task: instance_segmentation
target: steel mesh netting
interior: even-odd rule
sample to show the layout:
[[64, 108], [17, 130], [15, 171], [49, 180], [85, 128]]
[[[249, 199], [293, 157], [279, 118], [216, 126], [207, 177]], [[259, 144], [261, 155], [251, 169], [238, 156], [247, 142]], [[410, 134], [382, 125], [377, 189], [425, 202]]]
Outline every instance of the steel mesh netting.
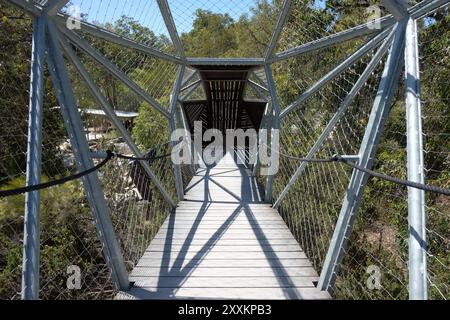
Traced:
[[[129, 134], [144, 154], [148, 153], [154, 148], [162, 145], [166, 145], [170, 138], [169, 133], [168, 121], [165, 117], [136, 94], [123, 83], [113, 77], [97, 63], [82, 51], [75, 48], [78, 56], [91, 77], [111, 107], [118, 111], [136, 112], [138, 114], [131, 125], [129, 121], [123, 120], [123, 126], [129, 126]], [[78, 75], [77, 71], [70, 65], [72, 72], [70, 72], [76, 97], [81, 108], [91, 108], [102, 109], [93, 98], [84, 82]], [[130, 150], [119, 133], [108, 121], [106, 117], [103, 118], [110, 124], [106, 126], [106, 130], [101, 138], [106, 147], [108, 146], [107, 142], [110, 141], [110, 147], [117, 148], [119, 152], [124, 152], [130, 154]], [[160, 180], [167, 191], [175, 198], [173, 180], [171, 180], [171, 175], [166, 175], [167, 171], [172, 173], [170, 156], [165, 162], [159, 161], [165, 165], [155, 173]], [[159, 90], [152, 90], [153, 86], [148, 90], [155, 93], [155, 99], [160, 103], [162, 108], [167, 109], [169, 98], [172, 88], [169, 83], [165, 83], [165, 86]], [[170, 74], [162, 76], [163, 78], [154, 80], [156, 86], [169, 77], [176, 77]], [[144, 80], [147, 73], [151, 73], [155, 70], [149, 70], [145, 69], [141, 70]], [[93, 127], [88, 131], [95, 131]], [[167, 149], [165, 154], [170, 153]], [[129, 72], [134, 72], [130, 68]]]
[[[200, 76], [197, 71], [190, 79], [188, 82], [184, 81], [181, 89], [180, 96], [179, 100], [184, 101], [189, 101], [206, 100], [206, 94], [203, 85], [198, 81], [201, 81]], [[186, 69], [185, 75], [191, 75], [195, 71], [190, 69]]]
[[[101, 253], [101, 249], [87, 202], [79, 180], [41, 191], [40, 299], [90, 299], [108, 296], [113, 292], [109, 272]], [[0, 85], [0, 98], [2, 105], [0, 109], [0, 142], [1, 190], [25, 186], [26, 157], [28, 128], [28, 102], [31, 44], [31, 19], [27, 16], [9, 6], [1, 4], [1, 30], [10, 34], [8, 48], [0, 53], [1, 68]], [[20, 299], [24, 205], [24, 195], [0, 199], [0, 248], [0, 295], [2, 299]], [[46, 181], [66, 176], [75, 171], [73, 161], [62, 118], [58, 109], [50, 78], [46, 72], [44, 99], [43, 143], [42, 148], [42, 180]], [[66, 282], [69, 276], [66, 269], [74, 264], [82, 269], [81, 290], [68, 290]]]
[[277, 52], [284, 51], [334, 34], [348, 29], [380, 18], [386, 14], [384, 8], [380, 5], [381, 1], [356, 1], [330, 1], [308, 0], [294, 0], [291, 7], [291, 11], [285, 27], [282, 32], [280, 40], [278, 45]]
[[[202, 100], [194, 92], [199, 92], [198, 89], [202, 87], [201, 84], [201, 80], [199, 74], [196, 70], [189, 68], [185, 68], [183, 79], [179, 94], [179, 101], [200, 100]], [[181, 118], [181, 113], [180, 116]]]
[[[167, 215], [170, 211], [170, 207], [166, 203], [157, 189], [147, 176], [141, 165], [137, 163], [131, 164], [126, 161], [120, 160], [105, 167], [102, 171], [102, 180], [107, 200], [112, 212], [112, 217], [128, 268], [131, 270], [140, 258]], [[150, 162], [150, 167], [172, 198], [176, 199], [175, 186], [172, 163], [170, 155], [172, 148], [169, 142], [169, 129], [167, 119], [145, 102], [121, 82], [115, 79], [81, 50], [77, 50], [78, 55], [103, 94], [111, 105], [118, 110], [139, 112], [134, 125], [130, 130], [130, 134], [143, 153], [153, 157], [163, 157]], [[174, 83], [177, 66], [173, 64], [130, 50], [122, 48], [113, 44], [86, 36], [85, 39], [99, 49], [112, 62], [157, 101], [163, 109], [167, 110]], [[108, 139], [102, 139], [97, 149], [102, 150], [111, 147], [121, 153], [132, 154], [116, 130], [111, 130]], [[74, 80], [76, 93], [78, 92], [79, 101], [88, 101], [85, 86], [76, 76]], [[193, 175], [188, 165], [182, 164], [183, 183], [186, 187]], [[178, 128], [182, 127], [181, 123], [177, 122]], [[177, 118], [182, 119], [179, 113]]]
[[244, 90], [243, 98], [245, 102], [246, 101], [257, 100], [258, 98], [258, 97], [254, 90], [248, 85], [247, 85]]
[[202, 85], [200, 85], [196, 87], [186, 100], [189, 101], [202, 101], [206, 100], [206, 94], [204, 89]]
[[175, 49], [171, 41], [161, 13], [156, 0], [143, 1], [139, 0], [71, 0], [61, 11], [68, 15], [93, 25], [113, 32], [142, 44], [167, 53], [174, 53]]
[[258, 68], [253, 70], [249, 73], [248, 78], [248, 82], [244, 89], [243, 99], [247, 101], [264, 100], [264, 101], [268, 100], [269, 93], [267, 91], [267, 86], [265, 76], [265, 72], [263, 68]]
[[[307, 165], [281, 203], [279, 209], [280, 213], [285, 220], [315, 268], [319, 273], [322, 268], [331, 238], [348, 184], [351, 173], [351, 169], [340, 163], [312, 163]], [[301, 162], [287, 158], [285, 154], [304, 158], [322, 133], [331, 118], [361, 75], [377, 49], [376, 48], [350, 67], [335, 79], [323, 87], [314, 95], [285, 117], [281, 123], [280, 146], [280, 169], [274, 183], [274, 199], [277, 199], [299, 166]], [[330, 134], [314, 156], [314, 158], [329, 158], [334, 154], [357, 154], [368, 120], [369, 115], [377, 89], [384, 63], [379, 63], [375, 70], [356, 96]], [[304, 68], [301, 64], [298, 68]]]
[[[261, 152], [261, 148], [265, 148], [264, 143], [269, 147], [271, 142], [271, 137], [270, 130], [272, 118], [272, 101], [270, 100], [267, 105], [266, 113], [263, 116], [261, 120], [260, 129], [258, 133], [258, 140], [259, 148], [257, 152]], [[252, 168], [258, 183], [264, 190], [266, 186], [267, 176], [265, 173], [267, 173], [267, 169], [268, 159], [264, 156], [270, 156], [270, 150], [267, 146], [267, 154], [261, 155], [258, 153], [258, 160]], [[262, 133], [263, 135], [266, 131], [266, 141], [264, 141], [264, 137], [260, 137]]]
[[[149, 94], [152, 98], [156, 99], [158, 103], [167, 108], [169, 102], [169, 98], [175, 79], [177, 65], [148, 55], [134, 50], [122, 47], [113, 43], [95, 38], [89, 35], [82, 34], [84, 39], [94, 48], [110, 61], [122, 72]], [[115, 76], [107, 74], [104, 81], [109, 81]]]
[[[101, 170], [101, 179], [108, 204], [111, 211], [111, 215], [127, 268], [130, 272], [139, 260], [171, 210], [171, 208], [148, 177], [143, 168], [138, 162], [126, 160], [115, 160]], [[171, 159], [166, 157], [150, 161], [150, 169], [158, 176], [166, 174], [173, 184]], [[170, 145], [166, 143], [151, 149], [151, 154], [162, 155], [170, 153]]]
[[[176, 112], [176, 119], [178, 120], [176, 123], [177, 128], [185, 130], [185, 135], [182, 141], [179, 146], [177, 146], [177, 150], [182, 150], [179, 151], [179, 155], [183, 160], [180, 165], [181, 175], [182, 175], [183, 189], [185, 190], [189, 184], [198, 168], [199, 168], [199, 164], [193, 162], [193, 150], [194, 146], [190, 132], [189, 124], [186, 122], [186, 125], [183, 121], [184, 118], [187, 121], [186, 114], [184, 113], [182, 105], [178, 102]], [[185, 161], [185, 157], [190, 161]], [[187, 127], [186, 129], [185, 124]]]
[[[375, 178], [369, 178], [356, 218], [349, 240], [349, 245], [344, 251], [344, 257], [333, 293], [338, 297], [353, 299], [408, 299], [408, 271], [407, 267], [408, 253], [408, 231], [407, 192], [406, 188]], [[373, 169], [380, 172], [406, 180], [406, 129], [405, 118], [404, 87], [401, 83], [394, 97], [391, 109], [373, 164]], [[372, 282], [372, 275], [379, 277], [379, 281]], [[373, 287], [374, 282], [380, 286]]]
[[[450, 18], [448, 6], [433, 14], [418, 21], [419, 35], [419, 47], [421, 78], [421, 98], [422, 102], [425, 173], [425, 181], [430, 184], [450, 189], [450, 90], [448, 78], [448, 71], [450, 67]], [[450, 290], [448, 280], [450, 276], [450, 258], [449, 254], [450, 246], [450, 235], [448, 226], [450, 222], [450, 199], [442, 195], [426, 193], [427, 235], [428, 248], [427, 253], [429, 292], [430, 298], [450, 299]]]
[[[248, 1], [232, 0], [227, 1], [215, 0], [168, 0], [169, 6], [178, 32], [188, 57], [206, 57], [210, 58], [225, 57], [262, 57], [272, 34], [278, 12], [282, 1], [262, 0], [252, 0]], [[208, 28], [208, 24], [217, 24], [217, 28]]]
[[341, 43], [334, 46], [306, 53], [296, 57], [277, 62], [272, 65], [275, 83], [276, 83], [281, 110], [287, 107], [298, 99], [300, 95], [335, 67], [341, 63], [363, 45], [368, 38], [359, 38]]
[[[366, 188], [365, 193], [341, 267], [333, 295], [338, 298], [363, 299], [406, 299], [408, 295], [408, 232], [407, 189], [372, 177]], [[320, 271], [348, 183], [350, 170], [340, 164], [310, 164], [302, 174], [281, 204], [280, 211], [318, 271]], [[448, 16], [446, 11], [442, 10], [432, 17], [420, 21], [421, 83], [422, 87], [426, 182], [447, 188], [449, 183], [448, 168], [448, 93], [447, 82], [439, 82], [445, 75], [448, 65]], [[431, 299], [448, 299], [448, 252], [448, 204], [445, 196], [427, 193], [427, 218], [429, 294]], [[323, 127], [324, 108], [341, 90], [334, 88], [328, 91], [326, 86], [316, 95], [321, 106], [319, 110], [306, 108], [314, 99], [288, 116], [283, 122], [281, 137], [281, 151], [303, 158], [311, 145], [317, 138], [316, 129]], [[392, 176], [406, 179], [406, 126], [405, 119], [404, 86], [400, 85], [390, 113], [374, 163], [374, 169]], [[319, 158], [326, 158], [334, 154], [355, 154], [358, 150], [372, 102], [373, 93], [377, 90], [381, 69], [379, 69], [357, 96], [356, 110], [365, 109], [358, 121], [349, 123], [347, 114], [337, 127], [347, 128], [338, 135], [335, 128], [327, 143], [333, 142], [331, 149], [324, 148], [315, 155]], [[274, 194], [282, 190], [298, 165], [289, 170], [291, 161], [281, 157], [280, 170], [274, 186]], [[380, 276], [379, 286], [374, 289], [370, 283], [373, 270]], [[338, 150], [335, 141], [346, 141], [341, 147], [353, 145], [351, 149]], [[300, 137], [300, 142], [290, 149], [286, 147], [286, 141], [297, 141]], [[291, 124], [288, 118], [298, 116]], [[342, 78], [335, 80], [342, 84]], [[348, 114], [356, 114], [355, 109]], [[358, 125], [348, 131], [354, 124]], [[313, 217], [305, 217], [314, 213]], [[355, 135], [349, 135], [354, 130]], [[307, 74], [308, 70], [301, 71]]]
[[[407, 190], [379, 179], [370, 179], [345, 256], [333, 295], [339, 298], [407, 298], [408, 249]], [[41, 298], [111, 298], [114, 293], [87, 202], [79, 181], [42, 191], [41, 276]], [[0, 3], [0, 29], [10, 33], [8, 55], [0, 53], [0, 100], [4, 106], [0, 110], [0, 188], [13, 188], [24, 185], [27, 132], [31, 21], [21, 13]], [[446, 188], [450, 186], [449, 160], [448, 81], [444, 81], [448, 67], [448, 15], [445, 10], [419, 21], [426, 181]], [[281, 204], [280, 212], [316, 268], [320, 272], [352, 170], [342, 164], [309, 164]], [[100, 175], [116, 232], [129, 269], [135, 265], [170, 209], [138, 165], [117, 159], [102, 169]], [[371, 52], [287, 116], [282, 123], [281, 152], [303, 158], [358, 78], [372, 56]], [[174, 52], [162, 19], [141, 14], [148, 11], [160, 15], [155, 1], [80, 0], [72, 2], [62, 10], [69, 13], [71, 4], [81, 8], [83, 20], [163, 51]], [[167, 120], [124, 85], [105, 72], [98, 64], [79, 51], [78, 55], [111, 105], [118, 110], [140, 112], [130, 132], [142, 151], [157, 155], [169, 152]], [[338, 1], [294, 1], [294, 8], [281, 37], [280, 52], [368, 21], [366, 6], [361, 7], [356, 14], [346, 15], [347, 6]], [[282, 108], [286, 106], [368, 38], [361, 38], [273, 64], [274, 74]], [[177, 65], [82, 34], [84, 39], [100, 51], [166, 109], [175, 78]], [[0, 199], [0, 297], [19, 298], [22, 251], [24, 196]], [[427, 193], [428, 278], [431, 298], [448, 298], [448, 233], [449, 203], [444, 196]], [[357, 154], [383, 67], [381, 62], [317, 154], [316, 158], [326, 158], [334, 154]], [[43, 157], [43, 179], [54, 179], [75, 172], [72, 153], [48, 76], [46, 82]], [[375, 170], [401, 178], [406, 178], [406, 152], [404, 88], [400, 85], [374, 164]], [[230, 1], [232, 8], [222, 2], [187, 3], [168, 1], [189, 56], [202, 56], [192, 44], [202, 44], [203, 38], [189, 38], [196, 7], [228, 14], [230, 31], [242, 33], [247, 26], [246, 19], [255, 19], [248, 3]], [[85, 132], [93, 151], [111, 148], [130, 155], [130, 150], [108, 122], [84, 115]], [[262, 1], [259, 9], [272, 17], [264, 21], [263, 32], [255, 34], [251, 29], [237, 41], [250, 42], [247, 52], [211, 50], [209, 56], [253, 56], [262, 54], [272, 31], [275, 15]], [[151, 161], [151, 167], [175, 200], [173, 170], [170, 157]], [[300, 163], [282, 155], [279, 172], [274, 184], [274, 200], [278, 197]], [[99, 108], [74, 70], [69, 70], [80, 109]], [[78, 265], [83, 273], [81, 290], [66, 290], [67, 270], [68, 265]], [[379, 268], [381, 277], [380, 288], [372, 291], [368, 285], [368, 269], [372, 266]], [[193, 174], [188, 165], [181, 165], [185, 187]], [[203, 87], [199, 86], [188, 100], [204, 99]], [[265, 86], [265, 82], [252, 75], [250, 79]], [[214, 41], [228, 41], [211, 36]], [[245, 12], [248, 18], [238, 18]], [[262, 184], [266, 177], [258, 176]]]
[[[362, 203], [342, 266], [340, 279], [337, 283], [336, 294], [351, 298], [359, 298], [408, 299], [408, 216], [407, 189], [372, 177], [367, 185]], [[425, 172], [425, 183], [448, 188], [450, 183], [448, 158], [449, 154], [448, 135], [449, 137], [448, 88], [440, 85], [439, 79], [445, 79], [449, 64], [448, 55], [448, 29], [449, 23], [447, 11], [443, 10], [434, 15], [418, 21], [419, 29], [419, 47], [421, 78], [421, 90]], [[430, 299], [449, 299], [448, 279], [449, 275], [448, 244], [449, 235], [448, 230], [449, 217], [448, 202], [445, 196], [427, 192], [425, 194], [426, 204], [427, 256], [428, 292]], [[405, 89], [402, 76], [402, 80], [387, 122], [374, 163], [374, 170], [407, 180]], [[368, 290], [366, 283], [368, 277], [367, 270], [370, 265], [380, 268], [380, 290]], [[355, 277], [355, 274], [361, 274], [360, 281], [353, 281], [350, 286], [343, 279]]]
[[[170, 211], [170, 207], [165, 201], [159, 191], [147, 175], [142, 166], [138, 162], [119, 159], [115, 159], [100, 170], [99, 174], [115, 231], [127, 267], [130, 272], [138, 261]], [[166, 125], [162, 124], [165, 130], [162, 134], [153, 136], [151, 141], [147, 141], [142, 137], [141, 151], [148, 156], [159, 158], [149, 162], [150, 167], [169, 193], [174, 197], [174, 181], [172, 173], [172, 164], [169, 156], [171, 149], [168, 143], [168, 129]], [[104, 115], [99, 127], [98, 121], [92, 120], [92, 115], [86, 114], [83, 118], [85, 131], [89, 140], [90, 150], [102, 152], [109, 149], [128, 155], [132, 155], [129, 146], [125, 143], [123, 138]], [[76, 71], [69, 66], [73, 86], [78, 105], [82, 112], [86, 105], [92, 106], [93, 100], [84, 84], [78, 77]], [[142, 110], [142, 105], [151, 111], [150, 106], [144, 104], [137, 99], [128, 99], [128, 103], [135, 101], [136, 105], [129, 105], [126, 109], [134, 111], [138, 109]], [[128, 126], [129, 134], [133, 136], [133, 130], [139, 126], [139, 118], [134, 125]], [[127, 97], [134, 96], [128, 89], [123, 89], [123, 95]], [[101, 91], [105, 94], [110, 91], [108, 87], [102, 87]], [[120, 86], [120, 84], [110, 81], [108, 86]], [[111, 289], [107, 298], [111, 297], [116, 292]], [[143, 122], [148, 121], [145, 112], [141, 112], [144, 116]], [[127, 120], [122, 119], [123, 124], [127, 127]], [[91, 70], [95, 70], [95, 66], [90, 66]], [[153, 144], [149, 149], [146, 144]], [[145, 131], [146, 127], [138, 129]], [[105, 295], [108, 291], [103, 290]]]
[[[41, 191], [41, 226], [40, 299], [93, 299], [113, 297], [115, 292], [110, 277], [110, 272], [104, 261], [89, 206], [79, 180]], [[11, 50], [1, 56], [2, 70], [0, 98], [4, 106], [1, 110], [1, 188], [15, 188], [25, 185], [29, 76], [31, 48], [31, 19], [18, 11], [2, 4], [2, 30], [20, 30], [10, 41]], [[158, 191], [145, 175], [140, 167], [121, 160], [114, 160], [99, 173], [116, 231], [127, 265], [131, 269], [140, 257], [170, 209]], [[0, 199], [1, 254], [0, 265], [0, 279], [1, 297], [7, 299], [20, 298], [24, 201], [24, 195]], [[43, 181], [56, 179], [76, 172], [72, 151], [49, 77], [46, 72], [45, 109], [43, 141]], [[142, 119], [137, 119], [135, 127], [141, 126], [141, 135], [136, 138], [144, 151], [160, 137], [160, 145], [151, 153], [159, 155], [170, 153], [167, 124], [162, 124], [165, 133], [148, 141], [149, 132], [144, 126], [154, 115], [151, 108], [114, 80], [100, 78], [97, 84], [112, 106], [123, 111], [137, 111], [140, 107], [146, 110]], [[130, 153], [122, 139], [105, 119], [95, 119], [84, 113], [85, 133], [92, 150], [104, 150], [112, 147], [121, 152]], [[100, 108], [78, 77], [76, 71], [68, 67], [80, 111]], [[170, 193], [174, 187], [172, 163], [168, 157], [152, 161], [151, 167]], [[81, 273], [81, 289], [73, 290], [67, 288], [69, 266], [79, 266]], [[104, 74], [83, 56], [89, 70], [96, 76]], [[164, 93], [159, 89], [159, 95], [161, 100]]]

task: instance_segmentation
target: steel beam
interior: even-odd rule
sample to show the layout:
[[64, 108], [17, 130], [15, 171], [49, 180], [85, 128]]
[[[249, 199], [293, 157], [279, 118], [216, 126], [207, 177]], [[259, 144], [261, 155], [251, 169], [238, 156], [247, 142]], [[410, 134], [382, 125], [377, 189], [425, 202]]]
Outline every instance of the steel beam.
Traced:
[[[406, 24], [402, 22], [396, 25], [393, 41], [385, 66], [378, 90], [361, 145], [359, 153], [360, 158], [359, 165], [366, 168], [371, 169], [385, 123], [389, 113], [393, 97], [396, 91], [404, 59], [405, 34]], [[325, 260], [321, 273], [318, 286], [322, 290], [330, 290], [334, 285], [353, 225], [363, 194], [364, 188], [370, 175], [354, 169], [349, 184]]]
[[253, 165], [252, 175], [255, 176], [257, 175], [257, 172], [260, 167], [260, 150], [262, 143], [261, 137], [260, 135], [261, 129], [266, 129], [268, 123], [269, 113], [268, 114], [269, 108], [269, 102], [267, 102], [265, 108], [262, 120], [261, 119], [261, 124], [258, 133], [258, 146], [256, 162], [254, 166]]
[[336, 78], [343, 72], [357, 61], [371, 50], [375, 48], [378, 44], [384, 40], [385, 38], [392, 30], [391, 28], [388, 28], [382, 32], [369, 41], [363, 45], [356, 51], [346, 59], [327, 74], [320, 79], [313, 85], [304, 92], [297, 100], [293, 102], [282, 111], [280, 117], [282, 119], [308, 99], [314, 94], [327, 84], [332, 81]]
[[[185, 67], [182, 65], [180, 65], [177, 72], [176, 81], [171, 95], [169, 113], [170, 111], [171, 116], [169, 120], [169, 135], [171, 135], [173, 131], [177, 129], [176, 125], [177, 121], [177, 111], [176, 113], [178, 103], [178, 99], [182, 83]], [[181, 169], [181, 165], [174, 162], [173, 165], [175, 180], [176, 188], [179, 202], [184, 200], [184, 190]], [[178, 142], [172, 141], [172, 149], [174, 149]]]
[[59, 10], [63, 8], [69, 1], [70, 0], [49, 0], [45, 5], [44, 9], [43, 7], [44, 14], [46, 14], [49, 16], [53, 16], [59, 12]]
[[[30, 82], [29, 105], [28, 137], [27, 146], [27, 155], [26, 186], [41, 184], [42, 133], [43, 115], [44, 66], [45, 60], [45, 46], [46, 22], [44, 17], [35, 17], [33, 21], [32, 49]], [[24, 237], [23, 242], [22, 285], [21, 296], [23, 300], [37, 300], [39, 297], [39, 263], [40, 241], [40, 191], [25, 193]]]
[[[392, 32], [385, 40], [371, 60], [359, 78], [341, 104], [336, 112], [330, 120], [321, 134], [309, 151], [305, 158], [309, 160], [313, 158], [339, 122], [345, 114], [357, 94], [371, 76], [373, 71], [374, 71], [388, 50], [392, 39]], [[276, 201], [274, 205], [275, 209], [279, 206], [299, 177], [304, 171], [309, 164], [306, 160], [301, 163]]]
[[[84, 133], [81, 117], [77, 108], [76, 101], [73, 93], [63, 57], [58, 42], [58, 36], [56, 27], [52, 21], [48, 20], [48, 61], [49, 69], [63, 116], [74, 154], [77, 166], [79, 171], [84, 171], [94, 166], [90, 153], [89, 146]], [[106, 262], [111, 271], [113, 281], [117, 289], [124, 290], [128, 290], [129, 284], [128, 276], [118, 242], [116, 238], [109, 212], [100, 183], [97, 172], [95, 172], [81, 178], [89, 204], [91, 208], [98, 236], [102, 244], [102, 247]]]
[[409, 16], [405, 0], [382, 0], [383, 4], [394, 17], [397, 21], [401, 21]]
[[[274, 140], [278, 146], [279, 139], [280, 119], [280, 107], [276, 90], [275, 82], [274, 81], [272, 71], [269, 65], [267, 63], [264, 67], [268, 84], [270, 94], [272, 103], [272, 116], [271, 127], [269, 128], [271, 132], [270, 149], [271, 149], [270, 156], [270, 165], [272, 169], [275, 162], [277, 166], [279, 161], [273, 161], [275, 157], [274, 154], [278, 157], [278, 150], [274, 151]], [[265, 201], [271, 203], [272, 201], [272, 197], [273, 185], [275, 177], [275, 173], [270, 174], [270, 169], [267, 177], [265, 195]]]
[[179, 55], [181, 56], [182, 60], [186, 59], [185, 58], [185, 55], [183, 46], [180, 39], [171, 13], [169, 5], [167, 1], [168, 0], [157, 0], [158, 5], [164, 20], [167, 29], [171, 38], [172, 42], [174, 45]]
[[248, 83], [248, 85], [258, 97], [259, 98], [265, 101], [267, 101], [269, 100], [261, 91], [254, 83], [249, 80]]
[[[409, 18], [406, 30], [405, 66], [406, 102], [407, 138], [407, 158], [408, 180], [424, 184], [424, 167], [423, 150], [422, 119], [420, 93], [420, 75], [417, 25], [415, 19]], [[424, 300], [428, 299], [427, 284], [427, 255], [425, 197], [425, 191], [414, 188], [408, 188], [408, 211], [409, 233], [409, 261], [408, 265], [409, 273], [409, 297], [413, 300]]]
[[[378, 20], [372, 21], [338, 33], [325, 37], [319, 39], [279, 53], [267, 62], [273, 63], [282, 60], [300, 55], [309, 52], [323, 48], [333, 46], [341, 42], [349, 40], [366, 35], [379, 32], [395, 23], [395, 19], [391, 16], [387, 16]], [[374, 27], [378, 24], [380, 25], [380, 29]]]
[[[84, 21], [79, 21], [81, 26], [81, 30], [93, 36], [113, 43], [121, 46], [135, 50], [166, 61], [175, 63], [180, 64], [184, 62], [180, 58], [170, 54], [161, 51], [144, 44], [138, 42], [95, 25]], [[66, 28], [66, 20], [71, 16], [62, 13], [58, 13], [54, 18], [57, 23], [64, 28]]]
[[187, 58], [187, 64], [194, 67], [197, 66], [262, 66], [265, 62], [263, 58]]
[[437, 10], [450, 4], [450, 0], [434, 0], [432, 1], [428, 1], [429, 3], [422, 5], [424, 1], [420, 2], [415, 6], [411, 8], [408, 11], [410, 12], [411, 18], [416, 19], [422, 18], [422, 17], [432, 13]]
[[187, 85], [180, 89], [181, 92], [186, 90], [194, 86], [196, 86], [202, 82], [202, 80], [200, 79], [198, 80], [193, 82], [188, 85]]
[[[115, 127], [120, 133], [135, 156], [142, 159], [144, 156], [139, 149], [117, 116], [115, 111], [101, 92], [75, 53], [65, 39], [59, 39], [62, 46], [67, 55], [87, 85], [91, 92]], [[164, 199], [172, 207], [176, 207], [175, 203], [162, 184], [151, 169], [147, 161], [140, 161], [140, 163], [150, 179], [159, 191]]]
[[198, 87], [201, 83], [202, 81], [198, 82], [196, 82], [195, 85], [190, 88], [183, 96], [179, 97], [179, 101], [184, 101], [188, 99]]
[[191, 174], [195, 176], [196, 170], [194, 160], [194, 150], [193, 152], [194, 145], [192, 139], [192, 134], [185, 111], [182, 105], [180, 105], [179, 112], [180, 110], [181, 120], [182, 124], [187, 133], [188, 133], [186, 137], [186, 142], [190, 141], [192, 142], [188, 145], [190, 157], [190, 166]]
[[292, 0], [285, 0], [282, 5], [281, 12], [278, 17], [275, 27], [274, 31], [267, 47], [267, 49], [265, 53], [265, 59], [266, 61], [271, 58], [275, 50], [279, 40], [281, 33], [286, 22], [290, 14], [292, 5]]
[[254, 86], [255, 86], [262, 90], [266, 92], [269, 92], [269, 89], [268, 89], [262, 85], [261, 85], [258, 83], [249, 79], [247, 81]]
[[128, 76], [109, 60], [106, 58], [83, 39], [78, 35], [72, 31], [65, 28], [58, 29], [74, 44], [88, 54], [95, 60], [99, 63], [112, 75], [117, 79], [122, 82], [143, 99], [163, 115], [167, 118], [170, 118], [170, 114], [152, 97], [144, 90], [132, 80]]

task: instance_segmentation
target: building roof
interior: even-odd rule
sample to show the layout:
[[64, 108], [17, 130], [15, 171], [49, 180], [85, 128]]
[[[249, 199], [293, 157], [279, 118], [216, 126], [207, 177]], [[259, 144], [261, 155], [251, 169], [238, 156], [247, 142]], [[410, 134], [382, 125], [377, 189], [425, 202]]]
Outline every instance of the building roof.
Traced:
[[[115, 112], [118, 118], [136, 118], [138, 115], [138, 113], [136, 112], [122, 111], [115, 110]], [[80, 112], [87, 114], [93, 115], [106, 116], [106, 114], [103, 110], [97, 109], [80, 109]]]

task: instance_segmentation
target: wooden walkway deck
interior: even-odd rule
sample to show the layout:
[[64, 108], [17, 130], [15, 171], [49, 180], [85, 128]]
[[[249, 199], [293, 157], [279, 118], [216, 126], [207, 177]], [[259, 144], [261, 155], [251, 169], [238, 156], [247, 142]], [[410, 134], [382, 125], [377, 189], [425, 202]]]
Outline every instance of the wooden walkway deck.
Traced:
[[186, 190], [185, 201], [181, 202], [175, 212], [168, 217], [164, 224], [131, 274], [130, 279], [135, 284], [129, 291], [119, 293], [116, 299], [329, 299], [330, 295], [315, 288], [314, 282], [318, 280], [318, 275], [276, 210], [272, 209], [270, 205], [262, 202], [262, 196], [255, 180], [243, 166], [238, 166], [228, 153], [214, 168], [200, 168]]

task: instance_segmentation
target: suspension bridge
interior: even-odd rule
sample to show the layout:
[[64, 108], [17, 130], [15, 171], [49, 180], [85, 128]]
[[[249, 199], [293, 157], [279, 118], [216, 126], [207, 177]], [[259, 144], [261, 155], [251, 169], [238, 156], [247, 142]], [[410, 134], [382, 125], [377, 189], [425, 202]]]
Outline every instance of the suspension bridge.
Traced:
[[[1, 82], [2, 101], [12, 107], [0, 115], [3, 122], [21, 123], [0, 137], [13, 146], [0, 156], [2, 164], [0, 191], [19, 187], [10, 183], [23, 176], [25, 188], [41, 185], [44, 174], [50, 181], [78, 172], [89, 172], [77, 180], [45, 189], [28, 189], [19, 201], [24, 207], [14, 220], [7, 220], [0, 210], [0, 223], [12, 249], [23, 238], [23, 256], [20, 263], [7, 262], [12, 281], [2, 289], [12, 298], [105, 298], [126, 299], [319, 299], [346, 298], [423, 299], [448, 297], [448, 202], [447, 193], [448, 150], [438, 139], [449, 135], [446, 129], [428, 134], [438, 147], [431, 150], [423, 139], [429, 129], [427, 120], [441, 115], [430, 113], [422, 117], [423, 103], [447, 114], [448, 102], [420, 80], [422, 74], [441, 72], [426, 70], [432, 58], [449, 47], [433, 52], [448, 20], [448, 0], [400, 1], [384, 0], [360, 11], [356, 17], [326, 1], [230, 1], [230, 5], [218, 1], [2, 0], [2, 6], [26, 14], [32, 21], [31, 61], [27, 108], [20, 107], [13, 96], [28, 91], [9, 87], [7, 75]], [[193, 144], [194, 137], [211, 129], [221, 134], [237, 129], [258, 131], [257, 155], [268, 145], [270, 163], [249, 162], [250, 149], [226, 148], [214, 164], [201, 160], [208, 143]], [[210, 57], [190, 53], [205, 45], [200, 33], [210, 25], [200, 19], [208, 15], [225, 18], [224, 25], [255, 52], [217, 53], [211, 48], [223, 39], [210, 39]], [[385, 171], [395, 166], [389, 173], [410, 187], [403, 192], [378, 182], [371, 184], [371, 169]], [[82, 110], [98, 110], [114, 130], [101, 133], [100, 138], [88, 133], [96, 130]], [[76, 291], [66, 287], [66, 263], [78, 266], [82, 283]], [[71, 243], [60, 252], [64, 262], [54, 268], [47, 249], [59, 241]], [[57, 198], [67, 188], [73, 188], [60, 202], [68, 201], [79, 214], [71, 218]], [[182, 163], [171, 162], [171, 156], [183, 145], [190, 160]], [[110, 157], [95, 172], [88, 171], [106, 157], [105, 151], [113, 148], [121, 157]], [[187, 138], [166, 143], [175, 129], [183, 129]], [[125, 124], [116, 110], [132, 111], [134, 122]], [[400, 169], [386, 160], [390, 153], [405, 161]], [[399, 132], [404, 147], [384, 140]], [[380, 199], [383, 214], [368, 199], [368, 194]], [[23, 225], [23, 234], [8, 233], [16, 224]], [[9, 197], [0, 198], [0, 207], [10, 208]], [[432, 167], [426, 167], [429, 153], [437, 156]], [[337, 154], [342, 161], [319, 161]], [[53, 96], [59, 108], [45, 104]], [[432, 180], [435, 187], [426, 189], [425, 182]], [[242, 40], [246, 31], [251, 39]], [[447, 165], [434, 166], [438, 160]]]

